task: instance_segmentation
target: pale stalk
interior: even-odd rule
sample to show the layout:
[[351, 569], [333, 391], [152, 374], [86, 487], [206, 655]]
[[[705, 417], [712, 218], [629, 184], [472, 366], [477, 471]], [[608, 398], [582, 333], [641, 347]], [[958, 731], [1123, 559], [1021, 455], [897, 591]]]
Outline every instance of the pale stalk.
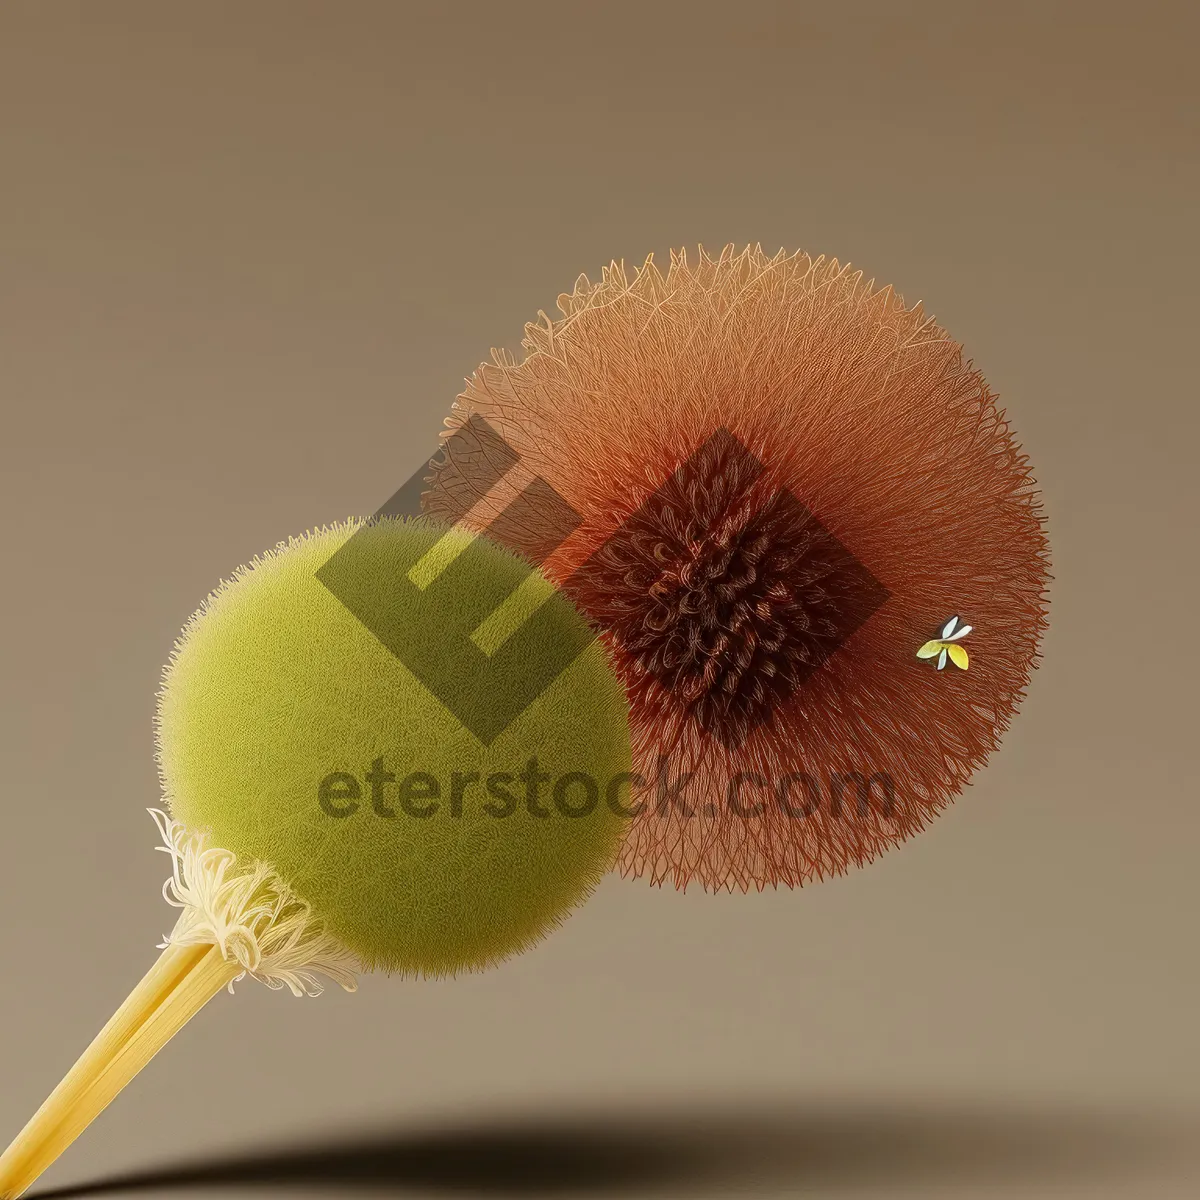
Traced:
[[168, 947], [0, 1159], [0, 1200], [13, 1200], [23, 1194], [93, 1121], [158, 1052], [202, 1007], [241, 972], [240, 964], [227, 962], [216, 946]]
[[23, 1194], [208, 1001], [246, 975], [298, 996], [319, 994], [324, 986], [318, 976], [328, 976], [350, 992], [356, 989], [353, 955], [331, 936], [311, 910], [267, 864], [240, 862], [228, 851], [208, 846], [204, 834], [191, 832], [152, 809], [172, 862], [172, 874], [163, 889], [166, 900], [182, 911], [174, 930], [161, 947], [163, 953], [0, 1159], [0, 1200], [13, 1200]]

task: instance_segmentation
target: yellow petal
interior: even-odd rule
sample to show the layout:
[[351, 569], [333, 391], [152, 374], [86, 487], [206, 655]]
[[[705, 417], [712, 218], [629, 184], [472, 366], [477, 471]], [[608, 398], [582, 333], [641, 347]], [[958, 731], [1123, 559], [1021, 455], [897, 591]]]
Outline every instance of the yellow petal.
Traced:
[[943, 646], [942, 642], [938, 640], [932, 640], [925, 643], [917, 652], [916, 656], [922, 659], [926, 659], [934, 657], [939, 654]]
[[948, 645], [948, 649], [951, 660], [959, 667], [964, 670], [968, 668], [969, 658], [966, 648], [960, 644], [953, 643]]

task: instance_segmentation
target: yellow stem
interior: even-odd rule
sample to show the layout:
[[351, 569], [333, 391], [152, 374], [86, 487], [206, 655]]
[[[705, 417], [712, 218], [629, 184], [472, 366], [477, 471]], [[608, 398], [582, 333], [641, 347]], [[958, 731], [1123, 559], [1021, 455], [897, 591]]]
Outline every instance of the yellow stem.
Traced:
[[187, 1022], [242, 969], [226, 961], [215, 945], [168, 947], [10, 1146], [0, 1157], [0, 1200], [14, 1200], [23, 1194]]

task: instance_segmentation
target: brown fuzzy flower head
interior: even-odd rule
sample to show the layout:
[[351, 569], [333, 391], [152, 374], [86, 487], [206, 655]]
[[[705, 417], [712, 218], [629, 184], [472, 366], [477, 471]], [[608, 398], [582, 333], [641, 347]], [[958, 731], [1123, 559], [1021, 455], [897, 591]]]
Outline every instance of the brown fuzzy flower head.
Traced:
[[[427, 511], [461, 520], [534, 559], [573, 597], [604, 637], [631, 701], [636, 771], [622, 873], [713, 890], [802, 884], [864, 863], [927, 825], [993, 751], [1025, 691], [1045, 624], [1048, 544], [1029, 468], [981, 375], [924, 311], [833, 259], [727, 248], [719, 256], [674, 254], [665, 274], [649, 258], [631, 280], [617, 263], [558, 299], [562, 318], [528, 325], [521, 362], [499, 351], [476, 371], [457, 400], [425, 501]], [[516, 466], [499, 489], [493, 453], [459, 434], [480, 422]]]

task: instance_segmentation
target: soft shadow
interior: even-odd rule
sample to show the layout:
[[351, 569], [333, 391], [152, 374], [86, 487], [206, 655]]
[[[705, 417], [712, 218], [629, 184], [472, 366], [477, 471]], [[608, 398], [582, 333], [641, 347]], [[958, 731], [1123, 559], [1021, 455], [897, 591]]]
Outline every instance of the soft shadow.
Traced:
[[641, 1194], [677, 1194], [682, 1187], [735, 1184], [740, 1192], [821, 1186], [827, 1190], [955, 1183], [1077, 1181], [1142, 1170], [1179, 1157], [1195, 1139], [1195, 1131], [1144, 1116], [1094, 1113], [1057, 1108], [1010, 1108], [965, 1104], [941, 1107], [893, 1103], [714, 1108], [674, 1106], [637, 1112], [531, 1113], [519, 1118], [465, 1120], [420, 1131], [279, 1147], [238, 1156], [191, 1161], [35, 1193], [31, 1200], [59, 1200], [112, 1193], [218, 1187], [307, 1188], [401, 1194], [411, 1189], [496, 1197], [545, 1194], [580, 1195], [636, 1189]]

